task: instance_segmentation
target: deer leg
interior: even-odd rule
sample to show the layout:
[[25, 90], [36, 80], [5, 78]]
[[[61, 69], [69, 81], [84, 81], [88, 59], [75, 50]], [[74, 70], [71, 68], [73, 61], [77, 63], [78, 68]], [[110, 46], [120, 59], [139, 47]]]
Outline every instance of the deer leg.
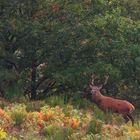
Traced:
[[134, 126], [134, 119], [131, 114], [128, 114], [127, 116], [132, 122], [132, 126]]
[[127, 115], [123, 115], [124, 120], [125, 118], [125, 122], [126, 124], [129, 120], [129, 117]]

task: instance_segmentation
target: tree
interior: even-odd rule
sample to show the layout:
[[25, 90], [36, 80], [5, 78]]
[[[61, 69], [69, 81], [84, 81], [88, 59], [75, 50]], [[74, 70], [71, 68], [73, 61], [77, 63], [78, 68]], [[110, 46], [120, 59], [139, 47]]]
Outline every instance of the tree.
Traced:
[[[96, 73], [102, 76], [109, 72], [111, 78], [110, 81], [106, 87], [107, 94], [120, 95], [116, 93], [129, 92], [123, 87], [127, 87], [130, 91], [134, 90], [130, 88], [133, 84], [133, 87], [139, 87], [139, 61], [140, 50], [139, 45], [140, 45], [139, 34], [140, 23], [138, 13], [140, 11], [134, 8], [138, 1], [129, 3], [124, 0], [121, 2], [114, 0], [109, 1], [97, 0], [74, 1], [58, 0], [51, 1], [47, 0], [43, 0], [39, 1], [35, 0], [26, 0], [24, 1], [14, 0], [12, 4], [7, 0], [5, 1], [1, 1], [0, 6], [2, 7], [0, 13], [0, 30], [1, 62], [0, 60], [1, 71], [8, 71], [9, 75], [8, 77], [2, 76], [5, 78], [1, 82], [1, 88], [6, 78], [6, 83], [10, 80], [11, 72], [13, 76], [12, 81], [15, 81], [15, 86], [20, 85], [19, 89], [23, 89], [24, 92], [29, 93], [30, 99], [35, 99], [44, 97], [48, 95], [50, 91], [55, 92], [65, 92], [69, 91], [74, 93], [81, 92], [86, 88], [91, 73]], [[11, 87], [8, 83], [5, 87]], [[0, 93], [5, 93], [2, 89]], [[125, 97], [129, 97], [126, 93]], [[127, 8], [131, 6], [132, 8]]]

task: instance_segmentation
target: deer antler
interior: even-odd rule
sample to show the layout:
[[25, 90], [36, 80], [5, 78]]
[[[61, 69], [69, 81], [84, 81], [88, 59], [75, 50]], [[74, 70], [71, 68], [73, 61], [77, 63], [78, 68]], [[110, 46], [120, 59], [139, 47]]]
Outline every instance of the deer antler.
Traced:
[[105, 75], [105, 80], [103, 84], [104, 85], [106, 85], [109, 78], [109, 75]]
[[97, 77], [97, 75], [93, 74], [91, 76], [90, 86], [95, 86], [94, 81]]
[[105, 75], [105, 77], [104, 75], [105, 79], [104, 83], [100, 85], [100, 89], [105, 85], [106, 85], [109, 78], [109, 75]]

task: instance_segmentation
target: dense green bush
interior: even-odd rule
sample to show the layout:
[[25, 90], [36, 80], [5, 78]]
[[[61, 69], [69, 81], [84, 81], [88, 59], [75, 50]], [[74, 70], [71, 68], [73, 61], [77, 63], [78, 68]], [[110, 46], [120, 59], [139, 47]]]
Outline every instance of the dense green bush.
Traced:
[[[7, 98], [12, 98], [13, 96], [26, 95], [31, 99], [35, 99], [44, 98], [56, 93], [72, 93], [71, 97], [75, 93], [79, 92], [82, 94], [87, 87], [91, 73], [95, 73], [99, 74], [101, 79], [107, 73], [111, 76], [105, 88], [107, 95], [120, 96], [127, 98], [137, 104], [137, 98], [139, 98], [140, 74], [139, 58], [140, 54], [140, 41], [139, 37], [140, 31], [139, 8], [139, 4], [138, 0], [133, 1], [129, 0], [120, 0], [122, 1], [114, 0], [107, 1], [99, 0], [77, 0], [79, 1], [56, 0], [50, 1], [46, 0], [36, 1], [28, 0], [22, 1], [14, 0], [11, 2], [10, 0], [0, 1], [0, 8], [1, 6], [0, 15], [1, 18], [0, 23], [0, 96], [3, 96]], [[10, 89], [18, 89], [14, 93]]]

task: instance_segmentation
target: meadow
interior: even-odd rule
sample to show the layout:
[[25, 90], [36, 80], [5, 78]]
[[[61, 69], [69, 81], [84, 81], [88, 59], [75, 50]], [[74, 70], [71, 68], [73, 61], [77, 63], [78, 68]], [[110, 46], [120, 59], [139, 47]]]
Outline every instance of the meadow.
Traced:
[[[113, 140], [140, 140], [140, 110], [138, 110], [140, 105], [140, 0], [49, 0], [0, 0], [0, 140]], [[129, 121], [126, 125], [121, 115], [108, 112], [104, 113], [91, 102], [89, 100], [96, 102], [101, 101], [100, 107], [107, 109], [112, 109], [116, 112], [124, 111], [126, 122], [128, 117], [132, 119], [130, 115], [134, 108], [128, 103], [116, 102], [114, 106], [119, 106], [120, 110], [113, 106], [114, 101], [107, 107], [109, 100], [104, 100], [99, 96], [95, 96], [96, 94], [100, 95], [100, 91], [103, 95], [130, 101], [136, 108], [133, 115], [135, 119], [134, 127]], [[94, 85], [94, 78], [96, 80]]]
[[20, 102], [10, 103], [5, 101], [1, 99], [0, 106], [1, 106], [0, 111], [0, 139], [3, 140], [112, 140], [110, 139], [119, 140], [140, 140], [140, 121], [138, 113], [137, 114], [135, 110], [134, 118], [135, 116], [135, 124], [136, 125], [132, 126], [131, 122], [125, 124], [121, 116], [117, 114], [112, 114], [111, 112], [105, 113], [99, 109], [92, 103], [85, 99], [77, 99], [76, 103], [72, 100], [67, 104], [65, 104], [63, 98], [57, 96], [49, 97], [49, 99], [44, 101], [34, 101], [26, 102], [18, 103]]

